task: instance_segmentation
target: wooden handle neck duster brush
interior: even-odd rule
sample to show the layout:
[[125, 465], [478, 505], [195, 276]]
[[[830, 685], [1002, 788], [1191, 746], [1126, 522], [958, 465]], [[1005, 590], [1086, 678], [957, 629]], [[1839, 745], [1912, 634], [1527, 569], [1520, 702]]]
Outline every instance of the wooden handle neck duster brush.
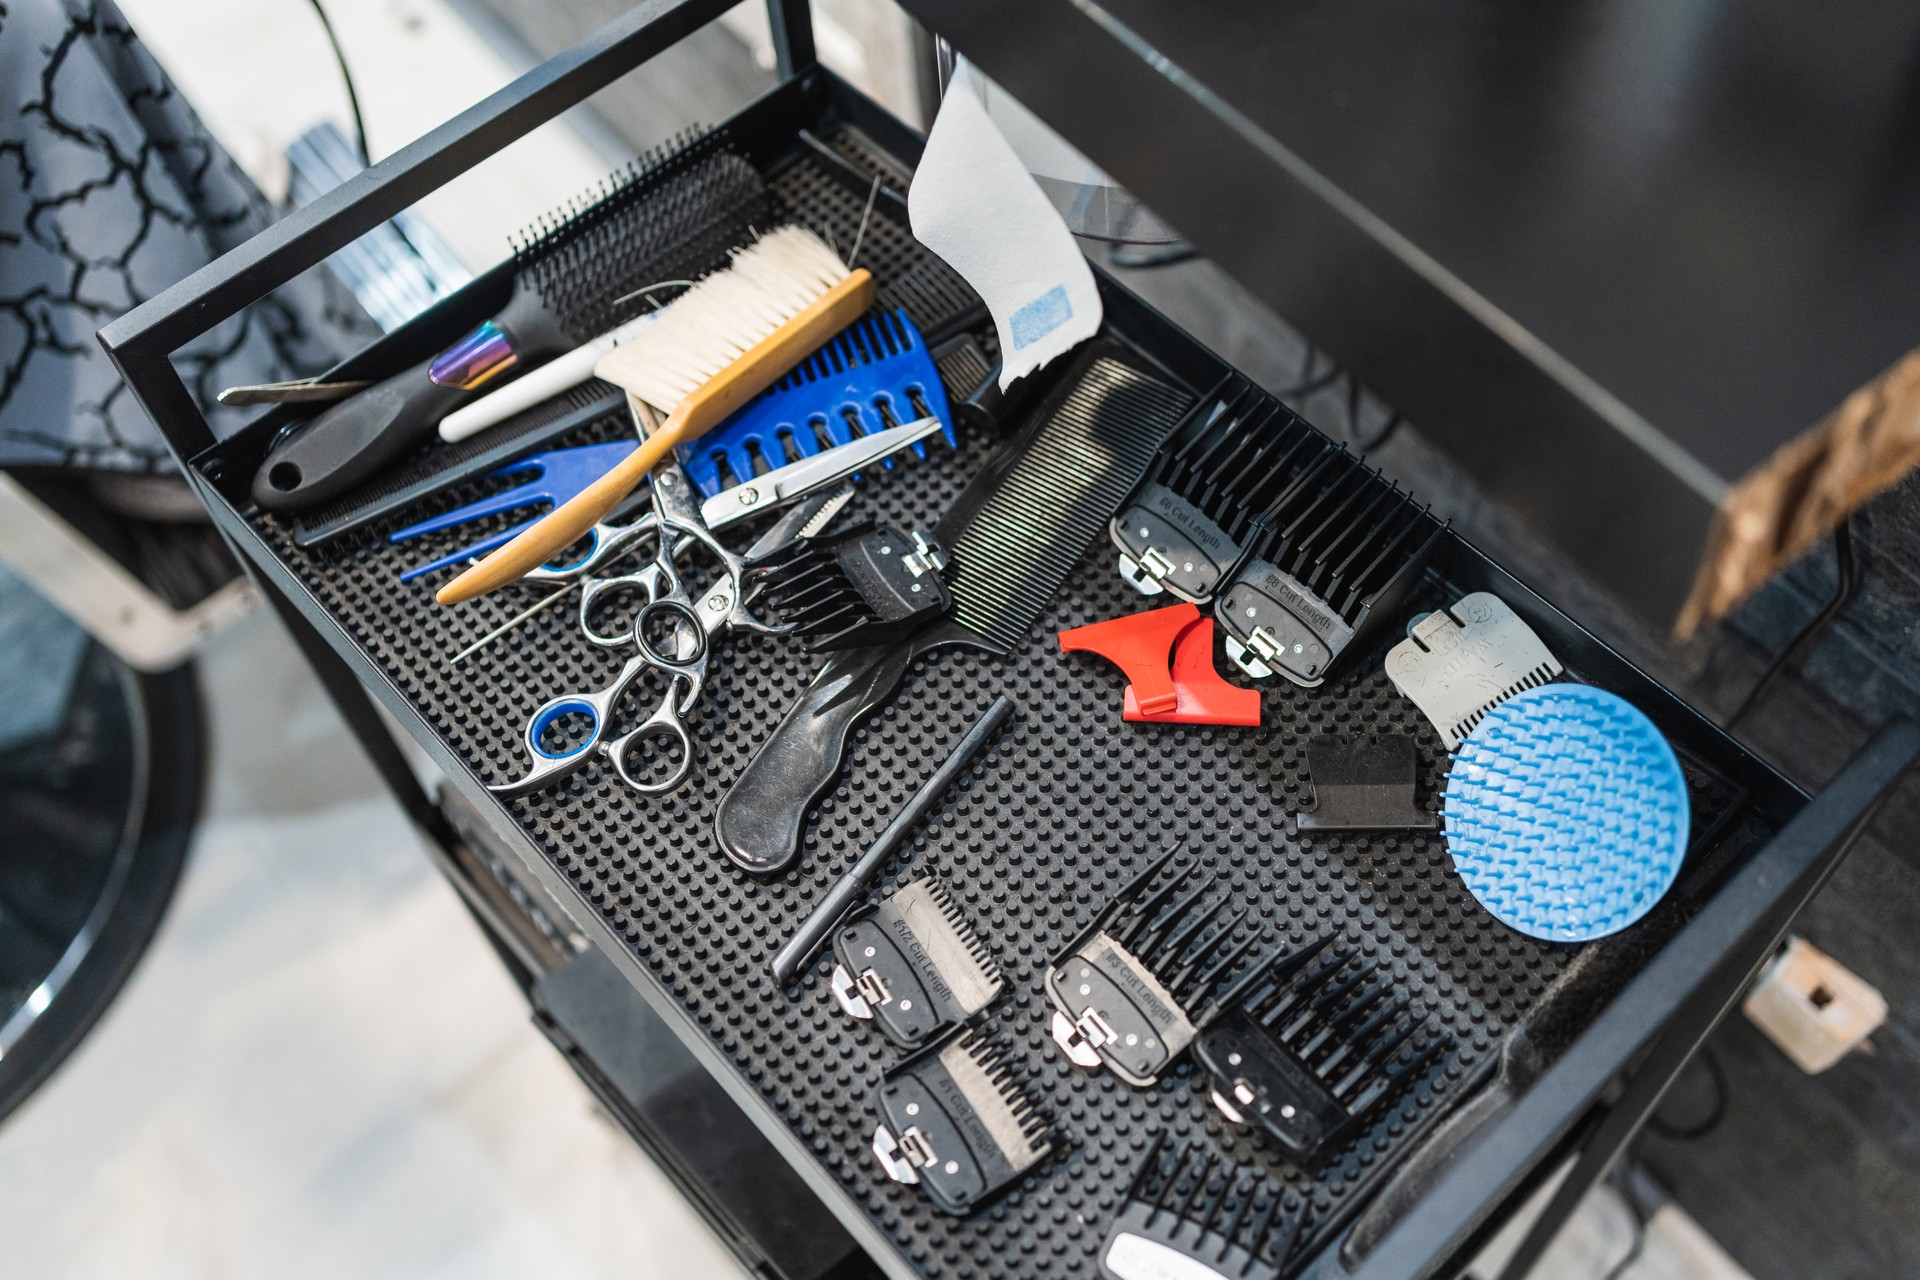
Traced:
[[458, 604], [510, 584], [558, 554], [608, 514], [675, 445], [711, 430], [870, 308], [876, 286], [868, 270], [848, 268], [818, 236], [796, 225], [773, 230], [734, 254], [731, 266], [704, 279], [669, 306], [655, 325], [603, 357], [594, 373], [665, 414], [665, 419], [629, 457], [583, 491], [443, 587], [435, 597], [442, 604]]

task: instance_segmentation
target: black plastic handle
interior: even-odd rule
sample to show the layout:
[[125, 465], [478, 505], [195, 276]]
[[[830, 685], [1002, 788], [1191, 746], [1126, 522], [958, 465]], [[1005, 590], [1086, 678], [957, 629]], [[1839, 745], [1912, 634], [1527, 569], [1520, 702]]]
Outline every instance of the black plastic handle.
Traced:
[[428, 376], [429, 362], [423, 362], [333, 405], [271, 449], [253, 480], [252, 497], [263, 509], [278, 512], [300, 511], [344, 495], [378, 474], [383, 468], [430, 438], [439, 420], [468, 397], [468, 392], [435, 384]]
[[912, 642], [837, 652], [831, 656], [720, 802], [715, 815], [716, 839], [725, 856], [749, 872], [767, 876], [787, 869], [798, 857], [808, 810], [839, 774], [853, 727], [894, 694], [915, 656], [918, 648]]

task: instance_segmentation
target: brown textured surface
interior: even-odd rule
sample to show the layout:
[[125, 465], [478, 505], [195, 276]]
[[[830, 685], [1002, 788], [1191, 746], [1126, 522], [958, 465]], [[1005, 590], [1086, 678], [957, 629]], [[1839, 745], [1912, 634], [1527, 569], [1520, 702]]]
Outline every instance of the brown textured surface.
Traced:
[[1693, 589], [1675, 627], [1683, 640], [1703, 625], [1720, 620], [1759, 587], [1805, 553], [1855, 510], [1898, 483], [1920, 463], [1920, 349], [1916, 349], [1858, 390], [1811, 430], [1781, 447], [1766, 463], [1737, 484], [1717, 514]]

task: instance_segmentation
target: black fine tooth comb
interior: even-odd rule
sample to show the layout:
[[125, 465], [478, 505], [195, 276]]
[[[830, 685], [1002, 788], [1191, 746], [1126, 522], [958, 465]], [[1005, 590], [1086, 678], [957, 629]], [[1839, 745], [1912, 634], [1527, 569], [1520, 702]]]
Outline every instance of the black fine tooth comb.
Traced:
[[1176, 873], [1148, 892], [1180, 848], [1175, 845], [1137, 876], [1048, 970], [1044, 985], [1054, 1008], [1050, 1029], [1057, 1044], [1077, 1066], [1108, 1069], [1133, 1087], [1150, 1087], [1182, 1051], [1259, 975], [1265, 962], [1255, 962], [1239, 982], [1226, 988], [1221, 983], [1261, 940], [1256, 930], [1235, 941], [1248, 912], [1226, 913], [1227, 898], [1215, 895], [1216, 878], [1193, 867]]
[[656, 305], [643, 291], [662, 280], [695, 278], [724, 264], [727, 251], [768, 220], [773, 201], [758, 170], [731, 149], [723, 131], [677, 138], [603, 183], [596, 192], [545, 218], [515, 245], [517, 271], [511, 296], [499, 312], [441, 354], [357, 392], [285, 434], [268, 452], [252, 484], [252, 497], [263, 509], [290, 514], [344, 498], [431, 437], [437, 421], [481, 390], [492, 390], [504, 373], [566, 352]]
[[893, 695], [916, 659], [942, 648], [967, 646], [1000, 658], [1028, 642], [1036, 620], [1192, 402], [1190, 393], [1143, 369], [1127, 349], [1096, 337], [1064, 362], [1067, 366], [1018, 434], [998, 449], [942, 518], [931, 539], [950, 555], [945, 579], [955, 601], [952, 617], [921, 629], [906, 642], [834, 652], [719, 803], [715, 819], [716, 841], [726, 857], [755, 874], [777, 874], [798, 859], [808, 810], [838, 775], [853, 728]]
[[1053, 1127], [1017, 1081], [1008, 1043], [977, 1029], [936, 1043], [902, 1061], [883, 1076], [877, 1099], [882, 1115], [871, 1142], [873, 1153], [891, 1180], [920, 1187], [942, 1211], [960, 1216], [971, 1212], [1044, 1159], [1054, 1148]]
[[1257, 679], [1279, 674], [1307, 688], [1322, 684], [1339, 657], [1404, 597], [1445, 526], [1395, 485], [1244, 378], [1236, 374], [1214, 391], [1158, 454], [1147, 476], [1108, 526], [1125, 580], [1147, 595], [1166, 593], [1216, 610], [1230, 659]]
[[918, 1049], [948, 1027], [964, 1023], [985, 1010], [1004, 987], [1004, 978], [989, 952], [939, 879], [929, 877], [912, 882], [847, 921], [833, 936], [836, 963], [830, 986], [843, 1011], [856, 1018], [873, 1020], [891, 1041], [905, 1049]]
[[1428, 1070], [1453, 1045], [1449, 1036], [1429, 1029], [1406, 997], [1394, 995], [1391, 981], [1370, 962], [1324, 937], [1285, 954], [1258, 976], [1241, 999], [1198, 1036], [1195, 1058], [1214, 1080], [1213, 1103], [1231, 1122], [1259, 1124], [1294, 1161], [1304, 1164], [1350, 1137], [1373, 1109]]
[[1159, 1132], [1146, 1153], [1099, 1255], [1101, 1273], [1111, 1280], [1157, 1280], [1176, 1275], [1198, 1280], [1279, 1280], [1300, 1235], [1305, 1214], [1299, 1199], [1256, 1169], [1242, 1173], [1225, 1164], [1217, 1154], [1188, 1147], [1169, 1152], [1164, 1132]]
[[762, 584], [762, 596], [807, 650], [818, 652], [898, 642], [949, 610], [953, 601], [940, 576], [946, 557], [924, 534], [908, 534], [895, 527], [868, 520], [833, 535], [796, 540], [778, 552], [749, 566], [755, 581]]

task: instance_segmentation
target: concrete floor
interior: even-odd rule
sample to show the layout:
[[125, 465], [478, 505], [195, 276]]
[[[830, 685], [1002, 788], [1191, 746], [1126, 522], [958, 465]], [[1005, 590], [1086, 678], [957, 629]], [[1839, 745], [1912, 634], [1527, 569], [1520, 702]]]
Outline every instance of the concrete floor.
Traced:
[[[741, 1273], [658, 1170], [609, 1122], [529, 1021], [522, 999], [414, 838], [278, 626], [258, 616], [217, 641], [203, 663], [215, 736], [211, 804], [178, 899], [136, 976], [81, 1051], [0, 1132], [0, 1229], [7, 1275], [125, 1278], [588, 1276], [656, 1274], [669, 1263], [680, 1280]], [[309, 9], [293, 0], [122, 0], [124, 10], [227, 145], [270, 191], [286, 142], [323, 116], [345, 119], [337, 75]], [[387, 153], [510, 78], [510, 68], [440, 0], [327, 0], [359, 81], [375, 156]], [[510, 232], [599, 177], [609, 166], [591, 147], [558, 125], [510, 149], [464, 183], [425, 202], [422, 212], [473, 267], [499, 259]], [[1628, 1250], [1633, 1223], [1620, 1197], [1603, 1190], [1590, 1197], [1536, 1274], [1549, 1280], [1598, 1280]], [[1739, 1280], [1743, 1274], [1675, 1207], [1654, 1215], [1643, 1254], [1623, 1280]]]
[[0, 1227], [6, 1276], [146, 1280], [251, 1278], [596, 1278], [647, 1274], [667, 1260], [684, 1280], [741, 1276], [742, 1271], [651, 1161], [609, 1120], [529, 1020], [523, 998], [424, 852], [277, 623], [258, 615], [217, 641], [202, 663], [214, 738], [210, 804], [177, 900], [135, 977], [79, 1052], [0, 1131]]

